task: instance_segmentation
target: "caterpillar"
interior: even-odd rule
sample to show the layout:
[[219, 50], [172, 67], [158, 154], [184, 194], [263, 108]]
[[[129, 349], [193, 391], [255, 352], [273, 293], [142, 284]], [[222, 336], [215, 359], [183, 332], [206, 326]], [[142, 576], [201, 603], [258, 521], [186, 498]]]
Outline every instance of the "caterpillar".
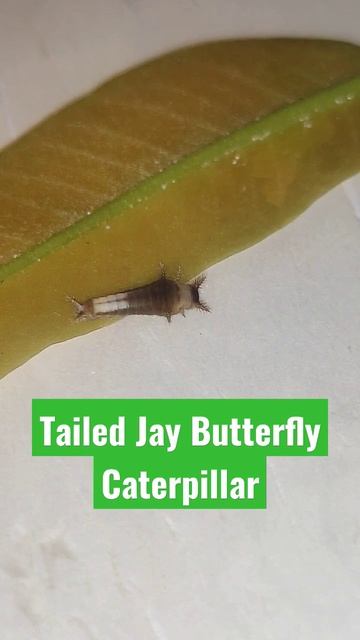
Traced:
[[167, 278], [162, 267], [161, 277], [157, 280], [144, 286], [99, 297], [91, 298], [81, 302], [74, 298], [70, 298], [76, 312], [76, 318], [80, 320], [87, 319], [95, 319], [102, 316], [148, 315], [165, 317], [170, 324], [172, 316], [179, 314], [185, 315], [185, 311], [195, 308], [208, 312], [210, 308], [200, 297], [199, 291], [206, 279], [204, 274], [199, 276], [189, 283], [184, 283]]

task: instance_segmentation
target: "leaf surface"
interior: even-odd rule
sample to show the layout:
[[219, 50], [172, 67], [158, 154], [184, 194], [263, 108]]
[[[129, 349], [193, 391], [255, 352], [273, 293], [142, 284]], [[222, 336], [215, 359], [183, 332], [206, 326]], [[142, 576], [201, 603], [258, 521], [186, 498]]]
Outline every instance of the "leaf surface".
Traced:
[[165, 263], [171, 275], [180, 263], [187, 279], [214, 263], [258, 241], [290, 221], [319, 196], [360, 168], [360, 48], [349, 44], [329, 41], [280, 39], [215, 42], [173, 52], [120, 75], [90, 94], [54, 115], [0, 153], [0, 226], [1, 230], [0, 289], [1, 318], [0, 371], [3, 375], [45, 346], [101, 326], [104, 322], [75, 323], [71, 306], [66, 301], [67, 294], [82, 299], [140, 285], [158, 276], [159, 262]]

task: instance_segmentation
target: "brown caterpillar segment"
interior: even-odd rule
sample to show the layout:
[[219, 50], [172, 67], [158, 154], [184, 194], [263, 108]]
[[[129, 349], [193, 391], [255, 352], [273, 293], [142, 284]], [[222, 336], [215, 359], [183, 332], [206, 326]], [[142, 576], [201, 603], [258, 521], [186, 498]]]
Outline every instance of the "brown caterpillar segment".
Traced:
[[164, 316], [170, 322], [173, 315], [181, 314], [185, 316], [185, 311], [194, 308], [209, 312], [210, 310], [206, 303], [201, 300], [199, 291], [205, 280], [205, 275], [200, 276], [190, 283], [183, 283], [167, 278], [163, 271], [161, 278], [147, 285], [126, 291], [89, 299], [83, 302], [79, 302], [74, 298], [70, 299], [75, 308], [77, 319], [93, 319], [103, 316], [151, 315]]

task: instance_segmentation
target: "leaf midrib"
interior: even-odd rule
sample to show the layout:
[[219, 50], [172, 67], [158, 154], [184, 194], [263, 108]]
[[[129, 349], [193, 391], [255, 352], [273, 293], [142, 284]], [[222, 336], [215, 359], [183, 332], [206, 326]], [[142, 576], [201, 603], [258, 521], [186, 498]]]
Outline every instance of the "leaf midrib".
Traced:
[[68, 227], [54, 234], [44, 241], [5, 264], [0, 266], [0, 281], [3, 281], [59, 248], [64, 247], [83, 233], [91, 230], [114, 217], [123, 213], [132, 205], [138, 204], [139, 198], [143, 201], [160, 189], [164, 183], [180, 179], [190, 171], [200, 167], [205, 163], [212, 163], [240, 149], [244, 149], [257, 142], [252, 138], [257, 137], [259, 142], [266, 137], [280, 132], [299, 122], [302, 118], [307, 119], [313, 115], [323, 113], [333, 108], [340, 108], [342, 100], [353, 99], [360, 97], [360, 76], [356, 76], [352, 79], [318, 91], [312, 95], [280, 108], [268, 114], [257, 121], [252, 122], [183, 157], [175, 165], [171, 165], [162, 171], [146, 179], [93, 212], [90, 216], [85, 216]]

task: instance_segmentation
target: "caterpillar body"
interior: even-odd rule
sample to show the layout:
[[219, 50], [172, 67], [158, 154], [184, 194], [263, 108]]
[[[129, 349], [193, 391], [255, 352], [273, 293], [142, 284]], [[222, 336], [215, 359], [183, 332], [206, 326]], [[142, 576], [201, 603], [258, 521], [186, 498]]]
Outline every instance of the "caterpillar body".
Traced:
[[205, 311], [210, 311], [208, 305], [200, 299], [199, 291], [207, 276], [201, 275], [188, 284], [167, 278], [163, 270], [161, 277], [157, 280], [144, 286], [100, 297], [90, 298], [81, 303], [73, 297], [71, 300], [75, 308], [77, 319], [93, 319], [103, 316], [152, 315], [165, 317], [170, 323], [172, 316], [179, 314], [185, 315], [185, 311], [195, 308]]

